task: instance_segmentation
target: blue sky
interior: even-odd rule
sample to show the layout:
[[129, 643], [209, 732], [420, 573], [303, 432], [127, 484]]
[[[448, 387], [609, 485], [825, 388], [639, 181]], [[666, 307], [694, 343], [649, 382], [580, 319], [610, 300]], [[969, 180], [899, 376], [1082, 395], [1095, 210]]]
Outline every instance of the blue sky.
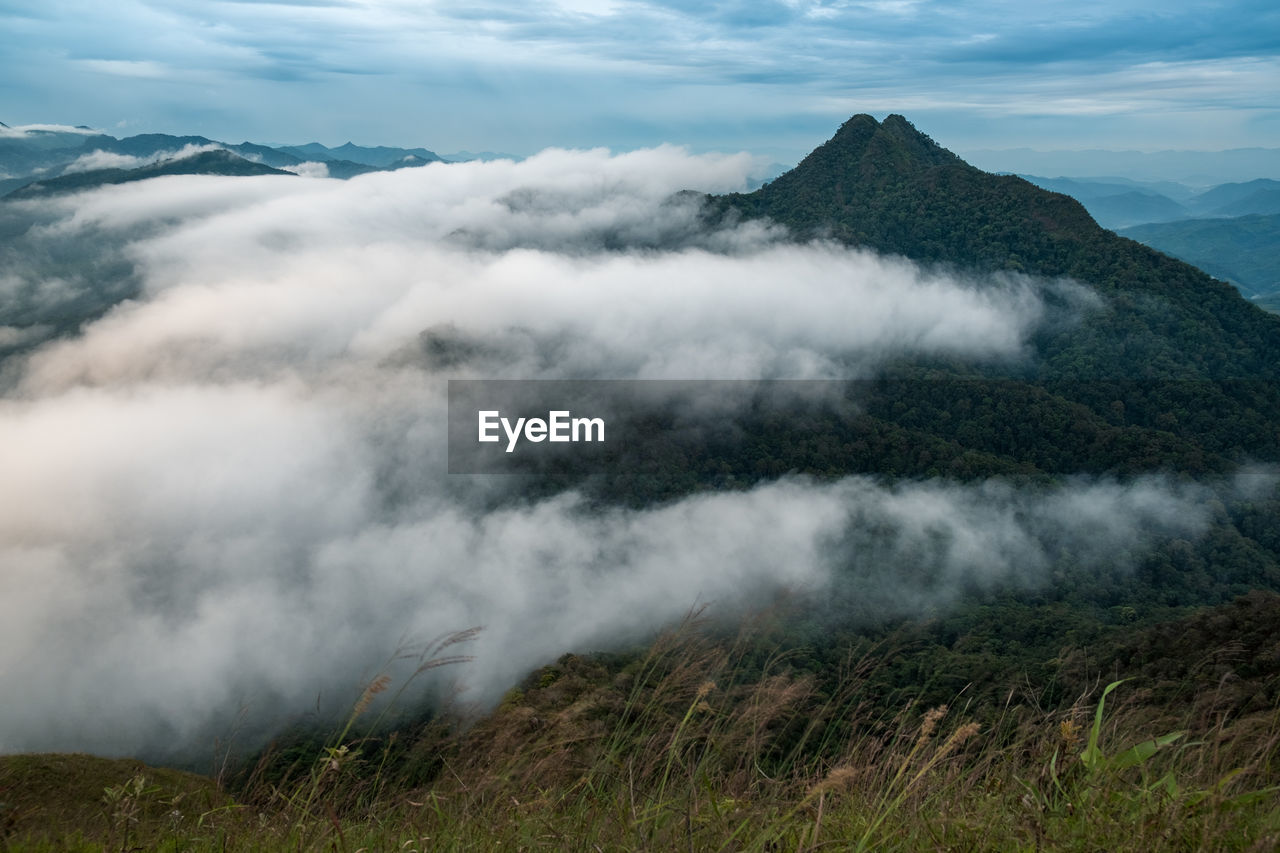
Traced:
[[0, 0], [0, 120], [11, 125], [35, 123], [87, 124], [118, 135], [146, 132], [196, 133], [231, 141], [421, 145], [443, 153], [464, 149], [528, 154], [547, 146], [631, 148], [669, 142], [701, 150], [754, 150], [787, 161], [814, 147], [852, 113], [900, 113], [957, 153], [984, 148], [1214, 149], [1280, 145], [1280, 6], [1275, 0], [1187, 4], [1123, 0], [1059, 3], [802, 0], [696, 3], [677, 0], [590, 0], [441, 2], [318, 0], [112, 0]]

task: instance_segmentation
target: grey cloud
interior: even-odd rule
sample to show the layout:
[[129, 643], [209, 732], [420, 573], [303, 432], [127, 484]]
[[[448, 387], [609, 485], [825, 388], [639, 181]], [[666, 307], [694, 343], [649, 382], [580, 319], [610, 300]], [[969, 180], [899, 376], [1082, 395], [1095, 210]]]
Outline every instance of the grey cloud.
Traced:
[[[779, 137], [754, 130], [772, 116], [789, 118], [786, 145], [799, 155], [853, 111], [904, 112], [931, 121], [940, 140], [991, 147], [996, 136], [1018, 143], [1098, 145], [1101, 133], [1117, 144], [1156, 148], [1173, 136], [1196, 148], [1267, 144], [1267, 116], [1274, 116], [1274, 5], [1250, 1], [1183, 10], [1146, 2], [1021, 5], [1013, 15], [1006, 4], [857, 3], [709, 4], [626, 2], [583, 15], [571, 4], [474, 3], [454, 8], [415, 3], [321, 4], [305, 10], [288, 3], [197, 3], [58, 4], [23, 21], [21, 42], [10, 40], [13, 110], [34, 116], [56, 104], [64, 119], [113, 125], [122, 117], [150, 130], [200, 122], [207, 134], [222, 137], [246, 133], [263, 138], [349, 134], [352, 127], [437, 146], [521, 150], [549, 143], [653, 144], [663, 139], [711, 145], [779, 145]], [[111, 73], [151, 74], [137, 86], [97, 86]], [[348, 103], [346, 131], [331, 112], [306, 106], [336, 99]], [[1087, 114], [1116, 116], [1115, 122], [1074, 122], [1081, 103], [1093, 105]], [[1158, 68], [1168, 81], [1153, 104], [1150, 70]], [[1211, 134], [1201, 119], [1207, 109], [1221, 113]], [[1027, 92], [1029, 79], [1054, 94]], [[973, 112], [981, 111], [983, 130], [975, 132]]]

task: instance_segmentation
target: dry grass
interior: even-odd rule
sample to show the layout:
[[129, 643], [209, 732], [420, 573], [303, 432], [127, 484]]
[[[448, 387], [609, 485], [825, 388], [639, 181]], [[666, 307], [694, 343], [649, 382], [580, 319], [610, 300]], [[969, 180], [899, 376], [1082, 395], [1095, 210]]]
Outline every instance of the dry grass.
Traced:
[[[867, 695], [873, 657], [849, 660], [837, 688], [822, 691], [811, 676], [791, 670], [786, 654], [753, 663], [750, 637], [721, 638], [694, 619], [631, 661], [569, 656], [535, 674], [488, 716], [465, 727], [440, 720], [394, 738], [356, 735], [356, 721], [392, 683], [380, 676], [358, 698], [345, 728], [295, 774], [268, 784], [266, 772], [251, 776], [235, 807], [211, 806], [191, 824], [165, 825], [160, 795], [144, 785], [95, 802], [98, 818], [9, 832], [12, 849], [153, 849], [426, 850], [430, 849], [671, 850], [1268, 850], [1280, 839], [1280, 812], [1275, 786], [1280, 780], [1280, 720], [1275, 713], [1206, 720], [1197, 709], [1178, 720], [1132, 701], [1139, 691], [1123, 683], [1100, 704], [1102, 689], [1093, 690], [1068, 709], [1046, 711], [1011, 700], [979, 724], [968, 709], [903, 707], [893, 714], [873, 713], [877, 697]], [[431, 766], [429, 782], [414, 784], [409, 769]], [[31, 783], [9, 772], [10, 790]]]

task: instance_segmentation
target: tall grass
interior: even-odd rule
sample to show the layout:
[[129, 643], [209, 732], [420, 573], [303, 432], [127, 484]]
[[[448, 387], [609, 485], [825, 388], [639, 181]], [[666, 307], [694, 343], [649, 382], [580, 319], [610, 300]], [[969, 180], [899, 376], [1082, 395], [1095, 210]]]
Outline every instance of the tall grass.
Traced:
[[[269, 753], [245, 779], [233, 804], [176, 821], [144, 803], [121, 803], [121, 797], [146, 798], [145, 780], [123, 790], [105, 809], [130, 816], [128, 827], [78, 827], [80, 849], [116, 849], [124, 841], [147, 850], [581, 850], [801, 851], [822, 850], [1271, 850], [1279, 844], [1280, 720], [1275, 713], [1209, 721], [1185, 718], [1170, 726], [1169, 709], [1152, 709], [1130, 700], [1137, 692], [1129, 682], [1098, 686], [1068, 708], [1046, 711], [1009, 699], [1002, 708], [920, 707], [910, 703], [888, 712], [869, 686], [878, 661], [875, 649], [848, 661], [834, 688], [794, 669], [784, 652], [762, 659], [750, 631], [726, 639], [693, 617], [633, 659], [567, 656], [511, 691], [497, 709], [478, 720], [442, 719], [391, 734], [359, 723], [391, 684], [383, 677], [372, 679], [345, 722], [306, 765], [275, 775]], [[54, 849], [30, 838], [13, 849]]]

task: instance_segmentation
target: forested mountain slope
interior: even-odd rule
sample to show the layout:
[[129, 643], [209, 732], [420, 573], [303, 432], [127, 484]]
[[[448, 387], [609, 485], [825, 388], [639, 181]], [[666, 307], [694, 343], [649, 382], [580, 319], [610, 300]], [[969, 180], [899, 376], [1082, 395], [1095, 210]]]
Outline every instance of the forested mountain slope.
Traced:
[[988, 271], [1005, 270], [1051, 277], [1067, 276], [1091, 286], [1107, 299], [1106, 309], [1091, 316], [1081, 329], [1042, 342], [1042, 378], [1138, 378], [1142, 379], [1275, 378], [1280, 350], [1280, 320], [1252, 307], [1231, 288], [1198, 270], [1098, 226], [1078, 202], [1065, 195], [1045, 191], [1016, 176], [990, 174], [970, 166], [923, 135], [901, 116], [891, 115], [880, 124], [868, 115], [857, 115], [793, 169], [755, 192], [713, 198], [712, 205], [722, 216], [732, 210], [745, 217], [765, 216], [793, 229], [801, 237], [824, 237], [928, 262], [946, 263]]
[[[989, 367], [940, 363], [899, 365], [895, 379], [932, 382], [927, 392], [900, 387], [872, 402], [867, 411], [915, 433], [910, 443], [918, 447], [936, 438], [953, 448], [953, 461], [966, 450], [1001, 457], [1010, 468], [1022, 465], [1039, 471], [1173, 469], [1191, 472], [1219, 467], [1212, 459], [1277, 459], [1280, 400], [1276, 384], [1280, 345], [1280, 319], [1250, 304], [1232, 287], [1191, 266], [1098, 226], [1075, 199], [1040, 189], [1018, 177], [989, 174], [966, 164], [895, 114], [880, 122], [859, 114], [791, 171], [753, 193], [707, 197], [712, 222], [764, 217], [788, 227], [798, 239], [827, 239], [967, 271], [981, 279], [1011, 273], [1077, 281], [1098, 298], [1078, 309], [1076, 321], [1052, 324], [1035, 337], [1033, 357], [1024, 365]], [[898, 474], [939, 472], [937, 455], [922, 469], [896, 468]], [[979, 384], [956, 385], [960, 377]]]

